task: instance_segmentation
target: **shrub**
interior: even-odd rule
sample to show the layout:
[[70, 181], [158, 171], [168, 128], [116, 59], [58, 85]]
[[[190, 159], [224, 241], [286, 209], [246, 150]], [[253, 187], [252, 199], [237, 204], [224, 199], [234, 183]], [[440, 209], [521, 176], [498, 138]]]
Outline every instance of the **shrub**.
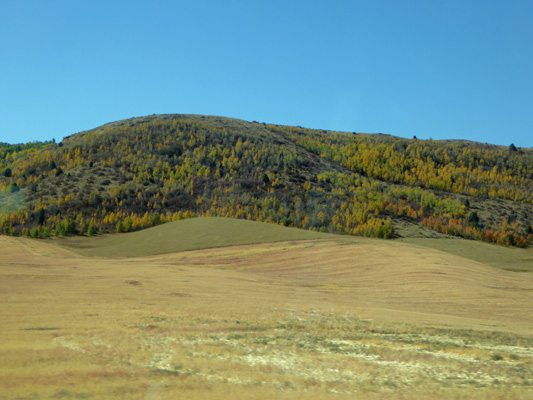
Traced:
[[43, 208], [40, 208], [38, 212], [38, 225], [41, 226], [44, 224], [45, 216], [45, 212]]
[[468, 216], [467, 220], [468, 224], [474, 227], [478, 227], [479, 225], [480, 220], [478, 214], [474, 211], [468, 215]]
[[122, 233], [126, 231], [124, 226], [122, 222], [123, 221], [119, 221], [117, 224], [116, 228], [116, 232], [118, 233]]
[[90, 236], [94, 236], [96, 233], [96, 229], [94, 225], [92, 224], [90, 224], [87, 231], [87, 235]]

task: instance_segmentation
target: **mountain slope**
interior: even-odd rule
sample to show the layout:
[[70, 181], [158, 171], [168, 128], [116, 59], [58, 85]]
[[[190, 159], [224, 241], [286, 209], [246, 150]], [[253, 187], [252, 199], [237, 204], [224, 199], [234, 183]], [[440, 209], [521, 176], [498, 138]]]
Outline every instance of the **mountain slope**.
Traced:
[[220, 216], [268, 222], [306, 229], [379, 237], [452, 235], [523, 247], [532, 243], [531, 226], [533, 211], [533, 154], [531, 149], [516, 149], [458, 141], [440, 143], [433, 141], [410, 140], [379, 134], [372, 135], [326, 131], [249, 122], [229, 118], [193, 115], [159, 115], [115, 122], [65, 138], [62, 142], [28, 145], [24, 148], [0, 147], [0, 205], [0, 228], [4, 233], [41, 236], [131, 231], [194, 216]]

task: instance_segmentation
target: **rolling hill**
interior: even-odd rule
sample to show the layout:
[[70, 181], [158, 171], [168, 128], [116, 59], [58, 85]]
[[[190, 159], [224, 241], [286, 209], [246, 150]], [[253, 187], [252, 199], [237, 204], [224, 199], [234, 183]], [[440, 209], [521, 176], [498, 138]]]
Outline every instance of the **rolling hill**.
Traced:
[[0, 231], [5, 234], [38, 237], [81, 235], [134, 231], [196, 216], [232, 217], [323, 232], [384, 238], [401, 237], [437, 238], [454, 236], [511, 246], [526, 247], [533, 243], [533, 150], [460, 141], [437, 141], [400, 138], [388, 135], [339, 132], [284, 126], [220, 117], [176, 114], [150, 116], [119, 121], [67, 137], [60, 143], [34, 143], [0, 146]]
[[330, 234], [284, 227], [276, 225], [260, 223], [252, 221], [231, 219], [216, 217], [204, 217], [187, 219], [168, 223], [137, 232], [133, 232], [121, 235], [108, 235], [91, 238], [79, 237], [71, 237], [63, 239], [59, 244], [86, 256], [109, 257], [134, 257], [174, 253], [192, 250], [253, 244], [303, 240], [329, 239], [339, 236]]
[[[346, 245], [373, 243], [371, 239], [357, 238], [291, 228], [245, 220], [215, 217], [204, 217], [202, 218], [192, 218], [160, 225], [139, 231], [122, 234], [109, 234], [92, 237], [80, 236], [65, 237], [54, 243], [84, 256], [112, 258], [123, 257], [141, 257], [177, 253], [187, 251], [268, 243], [308, 241], [313, 240], [333, 240]], [[533, 249], [520, 249], [493, 245], [476, 241], [468, 241], [457, 238], [402, 238], [400, 242], [426, 249], [431, 249], [457, 256], [489, 266], [513, 272], [533, 272]]]

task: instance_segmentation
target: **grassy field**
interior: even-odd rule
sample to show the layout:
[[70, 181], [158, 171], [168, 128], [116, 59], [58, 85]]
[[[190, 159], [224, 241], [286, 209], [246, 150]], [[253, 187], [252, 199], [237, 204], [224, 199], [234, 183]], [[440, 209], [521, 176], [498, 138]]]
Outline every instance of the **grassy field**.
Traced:
[[[75, 236], [61, 239], [58, 243], [82, 255], [93, 257], [135, 257], [220, 247], [288, 241], [341, 238], [345, 241], [369, 242], [373, 240], [364, 238], [357, 238], [283, 227], [278, 225], [260, 223], [252, 221], [212, 217], [182, 220], [127, 234], [117, 234], [100, 236], [91, 238]], [[495, 267], [517, 272], [533, 272], [533, 249], [521, 249], [456, 238], [446, 237], [436, 234], [434, 238], [402, 238], [397, 241], [449, 253]]]
[[511, 247], [506, 247], [477, 241], [458, 239], [459, 238], [447, 239], [417, 238], [404, 238], [399, 241], [406, 243], [410, 243], [415, 245], [442, 251], [470, 259], [484, 264], [514, 272], [533, 272], [533, 249], [522, 249]]
[[287, 228], [278, 225], [261, 223], [253, 221], [211, 217], [187, 219], [161, 225], [148, 229], [127, 234], [121, 234], [107, 235], [88, 239], [83, 237], [70, 237], [62, 239], [61, 244], [83, 255], [105, 257], [131, 257], [170, 253], [207, 248], [297, 240], [324, 239], [338, 236], [329, 234], [297, 229]]
[[[115, 237], [96, 238], [99, 244], [76, 242], [77, 251], [90, 252], [91, 258], [60, 245], [67, 242], [0, 237], [0, 300], [3, 306], [0, 320], [0, 399], [264, 399], [531, 399], [533, 391], [533, 274], [506, 271], [448, 253], [407, 243], [317, 235], [320, 240], [298, 237], [283, 241], [240, 245], [234, 236], [230, 246], [121, 258], [97, 257], [90, 251], [106, 250], [108, 255], [116, 255], [110, 246], [99, 245]], [[253, 229], [267, 237], [268, 225], [246, 225], [247, 241]], [[188, 231], [189, 245], [202, 242], [193, 235], [192, 225]], [[123, 235], [125, 247], [134, 248], [136, 244]], [[228, 220], [225, 232], [240, 221]], [[210, 224], [206, 219], [181, 223]], [[241, 232], [244, 225], [235, 225], [235, 232]]]

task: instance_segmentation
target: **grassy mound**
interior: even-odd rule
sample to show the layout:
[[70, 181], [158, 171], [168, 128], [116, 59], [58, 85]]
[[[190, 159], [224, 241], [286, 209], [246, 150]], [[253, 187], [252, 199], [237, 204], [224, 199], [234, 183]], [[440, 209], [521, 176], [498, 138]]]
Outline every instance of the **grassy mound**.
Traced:
[[186, 219], [131, 233], [109, 235], [98, 237], [71, 237], [63, 239], [61, 244], [77, 252], [87, 256], [112, 257], [135, 257], [179, 252], [183, 251], [210, 248], [284, 241], [299, 240], [324, 239], [338, 237], [336, 235], [283, 227], [282, 226], [251, 221], [213, 217]]

